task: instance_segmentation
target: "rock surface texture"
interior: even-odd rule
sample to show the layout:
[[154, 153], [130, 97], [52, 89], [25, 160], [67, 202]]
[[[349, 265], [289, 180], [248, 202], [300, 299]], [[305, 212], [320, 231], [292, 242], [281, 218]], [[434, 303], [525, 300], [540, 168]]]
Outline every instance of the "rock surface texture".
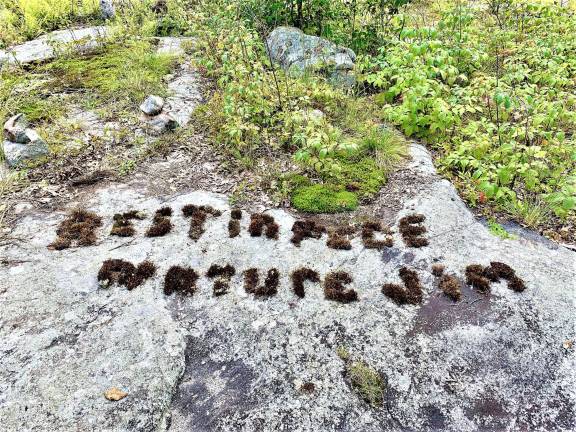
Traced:
[[164, 104], [164, 99], [158, 96], [152, 95], [146, 98], [144, 102], [140, 106], [140, 110], [145, 114], [151, 116], [159, 115], [163, 108]]
[[103, 26], [97, 26], [88, 28], [60, 30], [52, 32], [39, 38], [11, 48], [6, 50], [0, 50], [0, 66], [4, 63], [21, 65], [36, 62], [46, 61], [55, 58], [60, 51], [68, 49], [72, 49], [79, 52], [86, 52], [94, 49], [101, 43], [103, 38], [107, 36], [109, 29]]
[[332, 42], [319, 37], [307, 35], [297, 28], [291, 27], [278, 27], [269, 34], [266, 41], [271, 59], [279, 64], [283, 69], [295, 73], [302, 73], [305, 69], [324, 67], [331, 69], [330, 78], [336, 84], [348, 86], [354, 83], [353, 71], [356, 55], [351, 49], [338, 46]]
[[116, 12], [115, 11], [114, 1], [112, 0], [100, 0], [99, 4], [100, 6], [100, 11], [103, 19], [110, 19], [114, 18]]
[[[70, 202], [70, 209], [80, 204], [104, 218], [96, 245], [57, 251], [47, 249], [66, 214], [33, 213], [23, 218], [0, 248], [2, 276], [0, 280], [0, 416], [3, 430], [167, 431], [431, 431], [542, 430], [569, 431], [575, 429], [574, 348], [565, 341], [574, 339], [575, 253], [534, 239], [502, 240], [493, 236], [469, 211], [448, 181], [438, 178], [426, 149], [414, 145], [409, 170], [416, 175], [418, 193], [404, 205], [395, 220], [412, 213], [424, 213], [429, 246], [417, 249], [406, 247], [395, 225], [394, 245], [381, 251], [364, 248], [359, 236], [352, 240], [351, 251], [327, 249], [326, 238], [304, 240], [298, 249], [290, 241], [294, 216], [280, 209], [267, 212], [280, 225], [279, 240], [248, 235], [249, 213], [243, 211], [240, 236], [229, 239], [228, 225], [231, 215], [226, 196], [197, 191], [169, 196], [153, 196], [145, 186], [118, 185], [101, 188], [81, 203]], [[492, 283], [491, 292], [483, 294], [464, 286], [460, 302], [451, 301], [440, 292], [430, 267], [437, 262], [462, 280], [467, 264], [486, 264], [497, 260], [511, 265], [528, 286], [522, 294], [508, 289], [505, 282]], [[347, 304], [326, 300], [320, 284], [306, 282], [304, 299], [294, 295], [289, 274], [302, 265], [316, 270], [324, 281], [327, 272], [347, 271], [360, 300]], [[386, 386], [381, 407], [371, 407], [359, 397], [344, 374], [344, 364], [335, 351], [343, 345], [354, 359], [365, 361], [382, 375]], [[136, 264], [148, 259], [157, 265], [157, 274], [129, 292], [124, 286], [100, 287], [96, 277], [103, 262], [114, 257]], [[398, 269], [404, 266], [416, 271], [423, 285], [423, 304], [401, 307], [380, 292], [383, 283], [398, 283]], [[258, 267], [262, 282], [268, 269], [277, 268], [281, 274], [277, 295], [259, 298], [244, 291], [242, 271]], [[163, 294], [163, 282], [169, 268], [176, 265], [191, 267], [200, 275], [194, 295]], [[186, 204], [210, 205], [223, 214], [206, 218], [203, 235], [195, 242], [188, 235], [191, 220], [182, 216]], [[146, 211], [148, 219], [133, 221], [137, 233], [132, 239], [109, 236], [114, 214], [131, 210]], [[213, 296], [213, 280], [204, 276], [211, 264], [230, 264], [236, 268], [228, 294]], [[155, 211], [164, 206], [171, 206], [173, 229], [165, 237], [144, 237]], [[127, 396], [112, 402], [103, 395], [112, 388], [120, 389]]]

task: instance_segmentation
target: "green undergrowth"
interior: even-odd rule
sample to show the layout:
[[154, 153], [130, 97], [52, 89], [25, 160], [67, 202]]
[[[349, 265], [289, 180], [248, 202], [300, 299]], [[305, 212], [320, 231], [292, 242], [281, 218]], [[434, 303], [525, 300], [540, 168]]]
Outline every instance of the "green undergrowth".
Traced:
[[78, 25], [96, 22], [99, 20], [99, 0], [0, 0], [0, 48], [34, 38], [44, 33], [73, 25]]
[[518, 237], [515, 235], [510, 233], [500, 224], [494, 220], [493, 219], [489, 219], [487, 223], [488, 223], [488, 227], [490, 232], [494, 235], [502, 239], [507, 239], [516, 240]]
[[244, 21], [238, 8], [226, 7], [222, 1], [202, 2], [198, 10], [195, 32], [197, 38], [196, 53], [198, 66], [217, 84], [215, 90], [207, 104], [199, 108], [196, 116], [199, 124], [216, 145], [246, 167], [252, 167], [259, 158], [271, 155], [291, 157], [299, 167], [296, 173], [307, 177], [314, 184], [287, 191], [295, 208], [311, 212], [331, 212], [355, 209], [359, 201], [368, 201], [377, 193], [385, 182], [387, 173], [406, 155], [406, 142], [402, 137], [381, 127], [377, 107], [370, 98], [360, 98], [348, 90], [332, 86], [325, 75], [309, 73], [299, 76], [288, 75], [270, 62], [263, 39], [266, 29], [260, 33]]
[[64, 110], [65, 99], [77, 96], [81, 103], [87, 107], [96, 109], [105, 107], [115, 114], [123, 110], [136, 108], [146, 95], [151, 94], [167, 95], [167, 88], [162, 78], [171, 71], [177, 60], [172, 56], [155, 54], [152, 44], [142, 41], [127, 41], [108, 45], [96, 53], [86, 56], [63, 56], [50, 63], [26, 69], [13, 68], [0, 71], [0, 116], [4, 118], [19, 112], [24, 112], [32, 122], [51, 121], [60, 116]]
[[[398, 126], [406, 135], [420, 138], [438, 151], [438, 166], [451, 179], [471, 205], [480, 207], [489, 215], [494, 211], [506, 213], [528, 226], [535, 228], [551, 223], [568, 223], [576, 219], [576, 136], [576, 14], [573, 8], [541, 4], [535, 1], [495, 1], [484, 7], [474, 7], [467, 1], [447, 0], [424, 9], [410, 6], [390, 20], [389, 26], [380, 33], [383, 43], [378, 53], [363, 56], [359, 61], [362, 82], [378, 95], [374, 97], [382, 107], [381, 118]], [[422, 13], [430, 17], [430, 25], [422, 28], [420, 20]]]
[[63, 89], [78, 91], [92, 91], [100, 100], [104, 100], [111, 104], [113, 109], [120, 108], [134, 107], [141, 102], [148, 94], [156, 94], [164, 97], [167, 93], [167, 88], [162, 78], [170, 72], [175, 63], [175, 57], [168, 55], [155, 53], [150, 43], [142, 41], [128, 41], [122, 44], [118, 43], [106, 46], [100, 54], [83, 57], [60, 58], [44, 67], [47, 72], [58, 77], [58, 85]]

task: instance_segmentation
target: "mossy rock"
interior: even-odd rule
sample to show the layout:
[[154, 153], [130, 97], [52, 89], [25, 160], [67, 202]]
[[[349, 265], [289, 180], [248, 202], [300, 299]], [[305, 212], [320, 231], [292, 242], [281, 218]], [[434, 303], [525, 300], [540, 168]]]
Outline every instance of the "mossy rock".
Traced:
[[358, 205], [358, 198], [356, 194], [341, 189], [335, 186], [329, 185], [316, 184], [316, 185], [301, 187], [295, 190], [292, 195], [292, 205], [299, 211], [311, 213], [335, 213], [355, 210]]

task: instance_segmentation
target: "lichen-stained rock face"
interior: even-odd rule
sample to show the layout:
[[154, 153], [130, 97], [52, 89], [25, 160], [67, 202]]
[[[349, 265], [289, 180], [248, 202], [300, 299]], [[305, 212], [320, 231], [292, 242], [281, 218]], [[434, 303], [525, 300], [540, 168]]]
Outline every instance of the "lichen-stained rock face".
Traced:
[[293, 73], [300, 73], [306, 69], [325, 67], [333, 70], [330, 76], [334, 83], [347, 86], [353, 85], [354, 81], [353, 71], [356, 55], [351, 49], [338, 46], [332, 42], [316, 36], [307, 35], [297, 28], [284, 26], [274, 29], [268, 36], [266, 42], [272, 60], [279, 63], [282, 68]]
[[[352, 237], [349, 251], [327, 248], [327, 233], [303, 239], [298, 247], [291, 242], [294, 216], [282, 210], [265, 211], [279, 227], [278, 239], [249, 235], [250, 211], [239, 212], [240, 234], [230, 239], [228, 226], [232, 213], [226, 197], [201, 191], [160, 197], [127, 185], [108, 186], [91, 195], [82, 205], [102, 218], [95, 245], [58, 251], [47, 249], [66, 213], [29, 215], [20, 222], [0, 248], [0, 305], [0, 416], [3, 430], [166, 431], [385, 431], [574, 430], [574, 350], [566, 341], [574, 339], [575, 253], [530, 239], [504, 240], [495, 237], [470, 213], [449, 183], [435, 176], [428, 153], [420, 147], [413, 148], [414, 161], [405, 168], [419, 174], [418, 193], [395, 218], [423, 213], [428, 247], [408, 248], [395, 225], [392, 248], [364, 249], [361, 236]], [[464, 281], [466, 267], [471, 264], [489, 265], [491, 261], [507, 263], [528, 287], [521, 293], [508, 289], [506, 280], [491, 283], [491, 290], [483, 294], [463, 284], [459, 301], [444, 296], [432, 271], [433, 264], [444, 264], [444, 272]], [[373, 407], [362, 400], [345, 373], [345, 364], [336, 351], [344, 346], [353, 361], [362, 361], [378, 372], [384, 382], [383, 406]], [[97, 277], [104, 260], [121, 259], [136, 265], [149, 260], [157, 271], [132, 290], [120, 284], [99, 285]], [[381, 293], [383, 283], [403, 284], [398, 271], [402, 266], [416, 272], [421, 285], [422, 303], [399, 305]], [[353, 280], [343, 288], [355, 290], [358, 300], [347, 304], [326, 299], [324, 289], [326, 274], [345, 271]], [[135, 235], [129, 238], [110, 236], [114, 213], [145, 211], [148, 218], [133, 220]], [[190, 220], [181, 211], [189, 204], [215, 209], [215, 216], [206, 218], [200, 238], [189, 238]], [[259, 296], [245, 288], [245, 271], [254, 267], [259, 275], [258, 286], [266, 287], [270, 273], [281, 275], [273, 295]], [[171, 231], [162, 237], [145, 237], [157, 209], [168, 206], [173, 210]], [[177, 265], [195, 276], [184, 291], [172, 290], [164, 294], [167, 273]], [[291, 273], [303, 267], [316, 271], [322, 281], [304, 280], [304, 297], [294, 292]], [[216, 278], [206, 277], [213, 264], [233, 267], [226, 280], [229, 289], [215, 293]], [[108, 400], [104, 394], [115, 387], [128, 395], [117, 402]], [[303, 383], [313, 383], [312, 392], [302, 392]], [[169, 280], [182, 287], [185, 281]]]

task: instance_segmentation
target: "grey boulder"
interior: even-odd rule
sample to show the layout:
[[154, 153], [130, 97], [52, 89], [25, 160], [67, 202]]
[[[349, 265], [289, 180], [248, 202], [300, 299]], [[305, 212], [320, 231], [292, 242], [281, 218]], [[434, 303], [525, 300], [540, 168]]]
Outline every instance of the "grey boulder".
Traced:
[[30, 138], [27, 133], [28, 128], [29, 124], [24, 114], [20, 113], [9, 118], [4, 125], [4, 132], [6, 139], [15, 143], [19, 143], [24, 144], [30, 142]]
[[158, 96], [152, 95], [146, 98], [144, 102], [140, 106], [140, 110], [145, 114], [151, 116], [155, 116], [161, 113], [164, 106], [164, 99]]
[[17, 143], [6, 140], [3, 143], [3, 148], [4, 156], [8, 165], [11, 167], [15, 167], [23, 165], [24, 163], [32, 161], [44, 156], [48, 155], [49, 151], [47, 144], [40, 138], [36, 132], [32, 130], [28, 130], [31, 141], [26, 144]]
[[28, 127], [29, 124], [24, 114], [17, 114], [9, 119], [4, 125], [4, 131], [5, 139], [3, 143], [3, 151], [7, 164], [11, 167], [15, 167], [23, 164], [23, 163], [37, 159], [48, 154], [49, 150], [47, 145], [43, 139], [38, 135], [36, 131]]
[[150, 130], [154, 135], [159, 135], [167, 131], [172, 131], [176, 129], [179, 125], [175, 118], [171, 115], [167, 113], [162, 113], [149, 119], [147, 123]]
[[296, 28], [283, 26], [277, 28], [270, 33], [266, 41], [271, 59], [279, 64], [285, 70], [297, 74], [301, 74], [306, 70], [327, 67], [332, 69], [329, 78], [333, 83], [348, 86], [353, 85], [354, 81], [353, 71], [356, 57], [355, 53], [349, 48], [339, 46], [328, 40], [315, 36], [308, 35]]
[[109, 19], [114, 18], [115, 14], [115, 9], [113, 0], [100, 0], [100, 9], [101, 15], [103, 19]]

